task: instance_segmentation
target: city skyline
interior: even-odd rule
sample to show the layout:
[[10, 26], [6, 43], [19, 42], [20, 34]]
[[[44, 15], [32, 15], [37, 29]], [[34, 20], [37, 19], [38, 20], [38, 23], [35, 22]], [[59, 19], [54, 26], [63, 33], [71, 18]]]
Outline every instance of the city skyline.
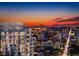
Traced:
[[79, 2], [4, 2], [0, 3], [0, 56], [79, 56], [79, 25]]

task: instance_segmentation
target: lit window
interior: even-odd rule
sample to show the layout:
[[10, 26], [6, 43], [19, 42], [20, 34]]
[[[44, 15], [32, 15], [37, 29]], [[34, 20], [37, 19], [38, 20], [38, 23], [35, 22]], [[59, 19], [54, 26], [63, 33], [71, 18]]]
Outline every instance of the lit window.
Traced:
[[5, 32], [1, 32], [1, 35], [5, 35]]
[[19, 35], [18, 32], [15, 32], [15, 36], [18, 36]]
[[23, 36], [24, 36], [25, 33], [24, 32], [20, 32], [20, 35]]

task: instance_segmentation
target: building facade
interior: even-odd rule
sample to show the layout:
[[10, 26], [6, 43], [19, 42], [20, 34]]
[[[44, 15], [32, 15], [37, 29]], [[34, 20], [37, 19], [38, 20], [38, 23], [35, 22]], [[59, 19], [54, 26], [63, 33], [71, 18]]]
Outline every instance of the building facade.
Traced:
[[19, 55], [24, 56], [29, 55], [33, 55], [32, 50], [33, 52], [33, 47], [31, 47], [31, 45], [33, 46], [33, 44], [31, 44], [33, 42], [30, 42], [36, 38], [33, 38], [32, 35], [31, 31], [32, 33], [31, 28], [29, 28], [25, 27], [22, 23], [7, 23], [9, 22], [0, 24], [0, 26], [2, 26], [0, 29], [1, 29], [0, 34], [0, 43], [1, 41], [0, 46], [0, 51], [1, 55], [8, 56], [18, 56]]

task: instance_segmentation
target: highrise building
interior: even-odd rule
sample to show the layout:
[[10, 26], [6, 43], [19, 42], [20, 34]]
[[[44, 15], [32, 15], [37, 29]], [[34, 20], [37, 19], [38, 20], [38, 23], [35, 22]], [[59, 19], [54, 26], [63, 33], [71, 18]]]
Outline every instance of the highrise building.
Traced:
[[[1, 45], [0, 50], [2, 53], [1, 55], [10, 55], [8, 56], [13, 55], [11, 56], [18, 55], [24, 55], [22, 56], [29, 55], [33, 55], [33, 49], [34, 51], [33, 47], [33, 43], [34, 44], [32, 40], [36, 39], [33, 37], [32, 36], [32, 32], [31, 34], [32, 30], [31, 28], [24, 27], [24, 25], [23, 24], [18, 22], [19, 23], [15, 22], [17, 23], [12, 23], [6, 22], [8, 23], [1, 23], [0, 26], [2, 26], [0, 29], [1, 29], [0, 33], [1, 33], [0, 37], [1, 35], [0, 40], [1, 43], [0, 44], [0, 47]], [[31, 43], [31, 41], [32, 41], [32, 42]], [[31, 48], [31, 46], [32, 46], [32, 47]]]

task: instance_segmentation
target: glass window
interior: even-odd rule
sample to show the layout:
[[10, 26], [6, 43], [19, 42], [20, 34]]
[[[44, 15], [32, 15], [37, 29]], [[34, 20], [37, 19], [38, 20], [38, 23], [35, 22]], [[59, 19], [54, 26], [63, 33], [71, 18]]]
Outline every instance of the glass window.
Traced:
[[20, 36], [24, 36], [26, 34], [24, 32], [20, 32]]
[[5, 35], [5, 32], [1, 32], [1, 35]]

